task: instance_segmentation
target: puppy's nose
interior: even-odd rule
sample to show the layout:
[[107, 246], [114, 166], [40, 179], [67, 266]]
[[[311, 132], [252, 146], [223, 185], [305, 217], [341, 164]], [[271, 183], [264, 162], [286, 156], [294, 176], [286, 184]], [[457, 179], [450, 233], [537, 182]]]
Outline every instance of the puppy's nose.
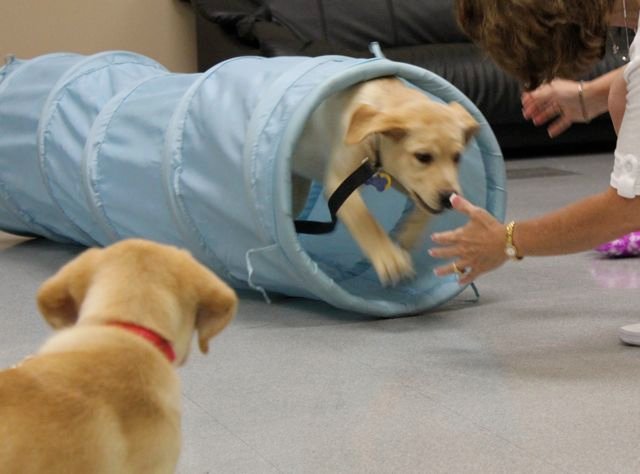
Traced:
[[451, 209], [452, 207], [450, 200], [451, 196], [456, 192], [452, 190], [447, 190], [440, 193], [440, 203], [442, 208], [447, 209]]

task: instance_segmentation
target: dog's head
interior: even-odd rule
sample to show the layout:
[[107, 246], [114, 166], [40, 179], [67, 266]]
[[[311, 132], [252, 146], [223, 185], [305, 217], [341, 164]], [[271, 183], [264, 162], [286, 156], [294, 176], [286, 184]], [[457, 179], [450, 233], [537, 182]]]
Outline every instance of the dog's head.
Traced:
[[[379, 110], [368, 104], [361, 104], [355, 108], [349, 123], [345, 141], [348, 146], [370, 141], [374, 147], [379, 146], [383, 169], [395, 178], [417, 205], [428, 213], [437, 214], [450, 207], [449, 198], [453, 192], [461, 194], [458, 178], [458, 166], [462, 152], [473, 135], [477, 132], [479, 125], [464, 107], [457, 103], [441, 104], [430, 100], [421, 92], [414, 90], [407, 90], [403, 96], [393, 100], [392, 105], [384, 110]], [[379, 145], [372, 141], [373, 136], [379, 136]]]
[[120, 242], [104, 249], [91, 249], [84, 252], [62, 268], [41, 286], [37, 298], [40, 311], [51, 326], [57, 329], [77, 323], [98, 324], [117, 321], [137, 324], [151, 329], [172, 343], [179, 363], [186, 362], [194, 330], [198, 333], [199, 347], [204, 354], [208, 351], [208, 342], [228, 324], [235, 314], [237, 299], [235, 292], [214, 274], [198, 262], [186, 251], [170, 246], [139, 239], [133, 239]]

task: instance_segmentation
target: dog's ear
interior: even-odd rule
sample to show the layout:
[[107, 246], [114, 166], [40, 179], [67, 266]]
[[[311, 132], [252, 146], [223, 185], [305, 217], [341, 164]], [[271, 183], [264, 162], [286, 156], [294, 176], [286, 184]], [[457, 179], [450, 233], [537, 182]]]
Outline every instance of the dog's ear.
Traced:
[[77, 321], [80, 307], [84, 299], [91, 280], [94, 273], [101, 250], [97, 249], [89, 249], [62, 267], [57, 273], [42, 284], [37, 295], [37, 303], [40, 311], [46, 320], [55, 330], [72, 325]]
[[371, 105], [363, 104], [357, 108], [351, 116], [345, 139], [346, 145], [353, 145], [361, 142], [370, 135], [376, 133], [381, 133], [386, 135], [395, 140], [399, 140], [406, 135], [406, 126], [401, 117], [379, 111]]
[[198, 295], [200, 299], [197, 312], [195, 325], [198, 333], [198, 341], [201, 352], [205, 354], [208, 352], [209, 344], [210, 339], [224, 329], [233, 318], [235, 314], [238, 302], [236, 294], [231, 288], [213, 273], [203, 266], [198, 276], [200, 278]]
[[465, 144], [467, 144], [471, 139], [479, 130], [479, 124], [473, 117], [462, 105], [457, 102], [449, 102], [449, 107], [454, 110], [460, 121], [461, 126], [464, 134]]

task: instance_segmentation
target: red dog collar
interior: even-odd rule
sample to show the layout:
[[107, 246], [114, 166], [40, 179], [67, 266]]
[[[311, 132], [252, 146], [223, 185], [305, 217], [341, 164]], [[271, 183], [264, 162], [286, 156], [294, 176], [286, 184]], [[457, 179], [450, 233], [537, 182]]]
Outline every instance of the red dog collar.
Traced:
[[121, 327], [142, 337], [150, 342], [160, 350], [172, 364], [175, 360], [175, 353], [170, 342], [155, 332], [147, 328], [132, 323], [120, 322], [114, 322], [109, 325]]

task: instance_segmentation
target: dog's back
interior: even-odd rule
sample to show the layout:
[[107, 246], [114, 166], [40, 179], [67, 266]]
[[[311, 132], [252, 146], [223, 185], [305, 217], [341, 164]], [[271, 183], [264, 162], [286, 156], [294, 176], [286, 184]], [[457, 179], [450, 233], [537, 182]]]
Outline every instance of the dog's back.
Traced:
[[65, 352], [38, 354], [17, 367], [0, 372], [0, 456], [1, 472], [16, 473], [151, 473], [174, 472], [179, 453], [180, 435], [178, 379], [175, 372], [152, 345], [129, 340], [138, 337], [115, 328], [91, 327], [73, 327], [56, 336], [50, 341], [57, 344], [56, 338], [82, 341]]

